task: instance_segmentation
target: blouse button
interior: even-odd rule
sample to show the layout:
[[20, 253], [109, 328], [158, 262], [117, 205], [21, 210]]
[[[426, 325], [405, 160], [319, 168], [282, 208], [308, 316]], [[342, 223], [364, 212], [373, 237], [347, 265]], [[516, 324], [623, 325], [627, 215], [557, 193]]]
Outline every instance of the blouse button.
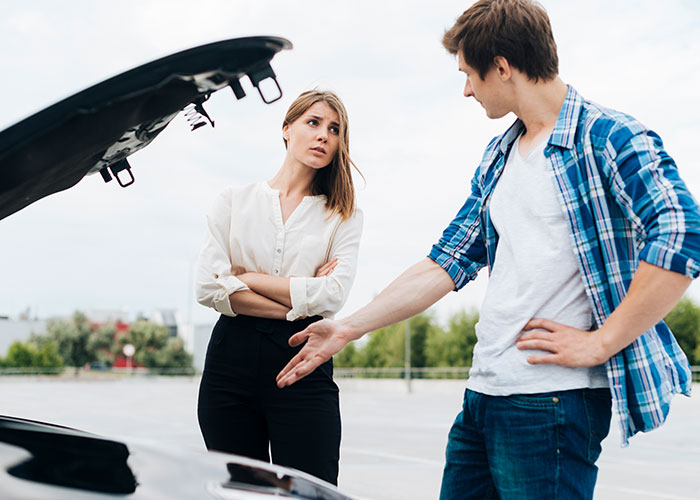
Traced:
[[277, 254], [280, 254], [281, 253], [281, 249], [279, 248], [276, 250]]
[[278, 274], [279, 272], [279, 270], [278, 269], [274, 269], [274, 274]]

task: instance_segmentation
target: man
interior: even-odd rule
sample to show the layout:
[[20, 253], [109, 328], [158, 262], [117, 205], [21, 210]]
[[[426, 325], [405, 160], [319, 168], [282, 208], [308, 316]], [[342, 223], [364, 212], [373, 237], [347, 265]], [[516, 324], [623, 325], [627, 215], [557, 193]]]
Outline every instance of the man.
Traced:
[[624, 444], [635, 432], [652, 430], [664, 422], [673, 393], [690, 394], [691, 378], [687, 359], [662, 320], [700, 271], [700, 212], [658, 136], [631, 117], [591, 103], [558, 78], [558, 56], [546, 11], [531, 0], [481, 0], [470, 7], [444, 35], [443, 46], [456, 57], [466, 80], [464, 95], [479, 101], [491, 119], [513, 112], [519, 118], [505, 133], [491, 141], [474, 176], [470, 196], [425, 260], [408, 269], [365, 307], [341, 321], [319, 321], [290, 339], [291, 345], [307, 344], [277, 378], [280, 388], [293, 383], [365, 333], [412, 316], [474, 278], [481, 267], [488, 266], [490, 277], [477, 328], [477, 342], [463, 407], [449, 434], [441, 498], [562, 499], [593, 498], [600, 444], [610, 428], [611, 400], [619, 414]]

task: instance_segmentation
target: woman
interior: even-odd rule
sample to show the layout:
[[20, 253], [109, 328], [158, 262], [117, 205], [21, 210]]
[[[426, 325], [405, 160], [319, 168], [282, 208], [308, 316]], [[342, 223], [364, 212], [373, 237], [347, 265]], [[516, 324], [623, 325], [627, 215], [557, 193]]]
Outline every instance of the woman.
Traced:
[[301, 383], [281, 390], [274, 381], [278, 373], [300, 348], [289, 348], [288, 338], [314, 321], [334, 315], [343, 305], [354, 279], [363, 217], [356, 205], [352, 178], [347, 113], [340, 99], [333, 92], [309, 91], [300, 95], [291, 105], [282, 125], [286, 155], [280, 171], [269, 181], [243, 187], [229, 187], [220, 194], [208, 216], [208, 237], [199, 258], [196, 282], [197, 301], [222, 313], [211, 335], [199, 393], [198, 418], [207, 448], [269, 461], [269, 449], [274, 463], [305, 471], [336, 485], [341, 431], [337, 387], [332, 378], [332, 360], [323, 365]]

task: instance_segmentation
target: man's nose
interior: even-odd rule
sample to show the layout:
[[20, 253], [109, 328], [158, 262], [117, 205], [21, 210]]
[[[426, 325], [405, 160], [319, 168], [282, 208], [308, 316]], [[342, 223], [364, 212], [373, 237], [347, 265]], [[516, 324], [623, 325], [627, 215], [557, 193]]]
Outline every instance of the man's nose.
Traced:
[[467, 97], [471, 97], [474, 95], [471, 86], [469, 79], [467, 79], [465, 84], [464, 91], [464, 96]]

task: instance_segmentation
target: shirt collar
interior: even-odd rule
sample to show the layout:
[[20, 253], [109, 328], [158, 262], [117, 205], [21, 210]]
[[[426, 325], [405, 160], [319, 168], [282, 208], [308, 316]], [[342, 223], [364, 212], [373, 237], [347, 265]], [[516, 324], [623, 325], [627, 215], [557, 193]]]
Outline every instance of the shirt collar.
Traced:
[[[548, 145], [558, 146], [567, 149], [572, 149], [574, 145], [576, 130], [583, 103], [583, 97], [569, 84], [568, 91], [558, 117], [557, 121], [548, 141]], [[503, 135], [500, 141], [499, 146], [500, 151], [505, 155], [513, 142], [522, 132], [524, 128], [523, 122], [518, 118]]]

